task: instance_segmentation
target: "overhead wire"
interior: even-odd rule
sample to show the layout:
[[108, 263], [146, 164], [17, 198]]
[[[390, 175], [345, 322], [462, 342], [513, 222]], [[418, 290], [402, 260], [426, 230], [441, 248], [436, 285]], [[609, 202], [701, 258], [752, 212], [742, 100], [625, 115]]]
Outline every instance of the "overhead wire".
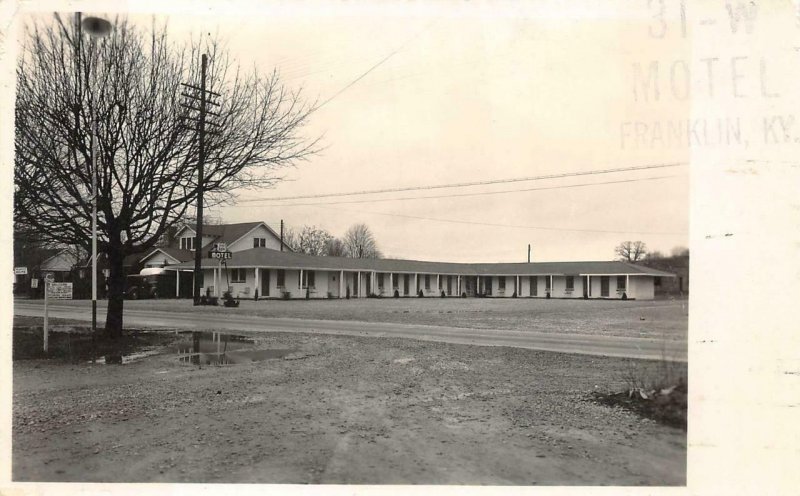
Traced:
[[[470, 225], [509, 228], [553, 231], [562, 232], [576, 232], [591, 233], [614, 234], [632, 234], [653, 235], [676, 236], [686, 236], [686, 232], [633, 231], [629, 230], [608, 230], [576, 228], [565, 228], [549, 226], [518, 225], [459, 220], [455, 219], [438, 218], [383, 212], [345, 209], [339, 208], [325, 207], [326, 210], [333, 210], [345, 212], [364, 214], [371, 214], [437, 222]], [[323, 208], [318, 206], [312, 206], [318, 208]]]
[[484, 196], [535, 191], [565, 189], [637, 182], [658, 180], [679, 177], [676, 175], [668, 175], [664, 176], [656, 176], [610, 181], [562, 185], [495, 191], [485, 191], [469, 193], [461, 193], [441, 195], [416, 196], [406, 197], [380, 198], [326, 202], [302, 203], [274, 203], [258, 204], [248, 203], [248, 205], [233, 205], [233, 207], [250, 207], [254, 206], [275, 207], [289, 207], [323, 205], [355, 204], [418, 200], [451, 198], [464, 197]]
[[638, 166], [593, 170], [534, 176], [467, 182], [418, 186], [355, 191], [336, 193], [328, 193], [279, 197], [253, 198], [238, 200], [238, 203], [247, 203], [267, 201], [279, 201], [305, 199], [337, 197], [387, 193], [413, 191], [479, 186], [541, 180], [615, 173], [675, 167], [689, 165], [685, 162], [675, 162], [673, 163], [653, 164]]

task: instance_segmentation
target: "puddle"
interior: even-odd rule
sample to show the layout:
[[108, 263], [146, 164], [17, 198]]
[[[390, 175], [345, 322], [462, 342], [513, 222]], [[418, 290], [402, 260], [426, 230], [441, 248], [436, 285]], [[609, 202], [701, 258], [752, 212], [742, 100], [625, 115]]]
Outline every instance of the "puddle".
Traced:
[[79, 326], [53, 326], [49, 334], [49, 352], [43, 352], [43, 330], [41, 326], [16, 326], [13, 332], [13, 360], [54, 358], [76, 363], [118, 364], [125, 365], [158, 354], [168, 354], [177, 355], [180, 361], [200, 365], [227, 365], [249, 363], [273, 359], [300, 359], [312, 356], [301, 353], [296, 349], [259, 349], [260, 343], [252, 337], [225, 333], [194, 331], [181, 331], [167, 332], [163, 331], [126, 329], [121, 338], [112, 341], [99, 332], [93, 340], [90, 328]]
[[257, 362], [272, 359], [290, 358], [298, 350], [294, 349], [255, 349], [257, 344], [255, 339], [247, 336], [213, 332], [187, 331], [180, 333], [182, 339], [173, 345], [173, 351], [177, 353], [178, 358], [181, 362], [199, 365], [228, 365]]

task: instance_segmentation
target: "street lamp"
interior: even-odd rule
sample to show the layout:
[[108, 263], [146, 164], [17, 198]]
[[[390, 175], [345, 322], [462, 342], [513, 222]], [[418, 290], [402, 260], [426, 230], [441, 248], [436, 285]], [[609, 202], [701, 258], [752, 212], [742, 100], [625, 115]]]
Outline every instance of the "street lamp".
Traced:
[[[92, 332], [93, 338], [96, 333], [97, 323], [97, 197], [98, 193], [97, 188], [97, 156], [95, 144], [97, 140], [97, 124], [94, 106], [94, 93], [90, 91], [90, 108], [92, 124], [92, 255]], [[106, 36], [111, 32], [112, 26], [110, 22], [98, 17], [88, 16], [81, 21], [82, 29], [89, 33], [93, 40], [102, 38]], [[96, 74], [96, 63], [93, 69], [93, 73]]]

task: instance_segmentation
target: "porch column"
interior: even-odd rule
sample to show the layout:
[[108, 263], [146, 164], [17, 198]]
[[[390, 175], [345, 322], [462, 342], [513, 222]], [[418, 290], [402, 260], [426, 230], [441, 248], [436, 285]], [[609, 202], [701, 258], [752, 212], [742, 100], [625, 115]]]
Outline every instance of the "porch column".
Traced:
[[518, 274], [516, 277], [515, 288], [515, 292], [517, 296], [517, 297], [521, 297], [520, 278], [520, 277]]
[[461, 288], [461, 277], [459, 274], [457, 277], [457, 296], [460, 297], [462, 293]]
[[415, 296], [417, 296], [419, 291], [418, 282], [418, 273], [415, 273], [414, 282], [414, 292]]
[[361, 286], [360, 271], [357, 271], [356, 276], [356, 285], [355, 283], [356, 289], [355, 287], [356, 291], [355, 297], [360, 297], [361, 290]]
[[340, 300], [343, 297], [344, 289], [344, 270], [340, 271], [339, 291], [339, 296]]
[[298, 288], [301, 290], [302, 290], [303, 269], [300, 269], [299, 272]]
[[214, 267], [212, 269], [213, 273], [214, 289], [214, 296], [218, 296], [218, 290], [217, 273], [217, 269], [218, 268]]
[[591, 285], [591, 275], [587, 275], [587, 284], [588, 288], [587, 293], [590, 298], [592, 296], [591, 291], [592, 286]]
[[626, 274], [626, 284], [625, 293], [626, 293], [628, 298], [632, 298], [632, 292], [630, 291], [629, 274]]
[[554, 276], [550, 275], [550, 292], [551, 296], [555, 293], [554, 290], [553, 281], [553, 277]]
[[180, 296], [180, 270], [176, 270], [176, 298], [179, 298]]
[[437, 293], [440, 293], [441, 289], [440, 279], [440, 275], [438, 273], [437, 276]]
[[394, 283], [393, 275], [395, 274], [391, 273], [390, 274], [390, 283], [389, 285], [390, 293], [393, 297], [394, 293], [394, 288], [393, 281]]
[[254, 289], [253, 294], [255, 295], [256, 291], [258, 291], [259, 287], [259, 282], [260, 270], [257, 266], [254, 270]]

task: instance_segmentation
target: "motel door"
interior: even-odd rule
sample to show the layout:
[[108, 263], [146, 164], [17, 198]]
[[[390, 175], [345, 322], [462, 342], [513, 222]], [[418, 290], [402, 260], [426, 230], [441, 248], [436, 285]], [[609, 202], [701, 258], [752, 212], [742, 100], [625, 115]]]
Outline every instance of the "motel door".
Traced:
[[266, 297], [270, 296], [270, 270], [266, 269], [261, 271], [261, 296]]
[[403, 294], [405, 295], [409, 295], [409, 285], [410, 275], [405, 273], [404, 277], [403, 288]]
[[601, 297], [608, 297], [609, 295], [609, 276], [601, 276]]
[[589, 295], [589, 278], [590, 277], [586, 276], [583, 279], [583, 297], [588, 299]]
[[476, 292], [476, 278], [472, 277], [468, 277], [464, 276], [464, 292], [469, 296], [474, 296]]

